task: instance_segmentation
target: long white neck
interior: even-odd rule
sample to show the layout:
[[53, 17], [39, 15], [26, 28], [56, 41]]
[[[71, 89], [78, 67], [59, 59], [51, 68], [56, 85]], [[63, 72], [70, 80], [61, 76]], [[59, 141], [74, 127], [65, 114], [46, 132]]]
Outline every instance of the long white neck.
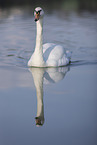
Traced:
[[42, 43], [43, 39], [42, 41], [43, 28], [43, 19], [42, 18], [40, 19], [36, 22], [36, 30], [37, 28], [36, 37], [36, 44], [35, 49], [36, 53], [37, 51], [43, 53], [42, 50], [42, 45], [43, 41]]
[[35, 66], [44, 67], [45, 65], [45, 63], [43, 57], [43, 49], [42, 40], [43, 26], [43, 18], [39, 19], [36, 23], [37, 32], [36, 37], [36, 44], [34, 54], [34, 60], [32, 62], [34, 67]]

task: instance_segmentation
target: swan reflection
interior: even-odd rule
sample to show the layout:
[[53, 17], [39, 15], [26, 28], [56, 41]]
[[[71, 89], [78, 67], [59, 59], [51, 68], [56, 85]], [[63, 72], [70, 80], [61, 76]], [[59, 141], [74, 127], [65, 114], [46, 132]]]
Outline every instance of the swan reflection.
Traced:
[[69, 70], [69, 68], [67, 65], [66, 67], [52, 68], [30, 68], [30, 71], [32, 74], [35, 86], [37, 95], [37, 116], [35, 118], [36, 126], [42, 126], [44, 123], [44, 111], [43, 96], [43, 84], [49, 84], [58, 82], [63, 79], [66, 74]]

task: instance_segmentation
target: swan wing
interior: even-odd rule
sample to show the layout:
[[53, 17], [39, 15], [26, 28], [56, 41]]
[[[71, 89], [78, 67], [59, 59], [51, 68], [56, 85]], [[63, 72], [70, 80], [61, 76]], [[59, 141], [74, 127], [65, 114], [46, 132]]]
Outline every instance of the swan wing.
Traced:
[[64, 48], [60, 45], [56, 45], [53, 43], [47, 43], [43, 45], [43, 52], [45, 63], [46, 61], [47, 66], [63, 66], [68, 64], [70, 60], [70, 56], [71, 56], [70, 52], [65, 50], [65, 48]]
[[44, 44], [43, 45], [43, 52], [44, 54], [46, 50], [51, 49], [49, 50], [54, 49], [52, 48], [56, 45], [53, 43], [46, 43]]

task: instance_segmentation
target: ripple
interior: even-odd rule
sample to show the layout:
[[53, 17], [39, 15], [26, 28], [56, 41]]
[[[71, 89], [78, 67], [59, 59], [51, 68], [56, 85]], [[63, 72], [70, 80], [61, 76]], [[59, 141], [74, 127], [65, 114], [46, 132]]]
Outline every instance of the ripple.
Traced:
[[6, 55], [9, 57], [14, 56], [14, 54], [9, 54], [11, 55]]
[[93, 60], [89, 61], [90, 60], [86, 61], [88, 60], [79, 60], [75, 61], [71, 61], [71, 65], [70, 63], [71, 66], [75, 66], [88, 65], [97, 65], [97, 60]]

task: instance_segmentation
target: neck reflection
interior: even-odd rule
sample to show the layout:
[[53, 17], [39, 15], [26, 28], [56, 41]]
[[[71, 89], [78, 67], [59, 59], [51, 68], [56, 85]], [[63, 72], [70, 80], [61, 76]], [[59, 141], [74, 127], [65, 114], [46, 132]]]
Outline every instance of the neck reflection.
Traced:
[[44, 84], [48, 84], [55, 83], [61, 81], [69, 70], [69, 68], [67, 65], [66, 67], [52, 68], [30, 68], [30, 71], [32, 74], [35, 86], [37, 95], [37, 116], [35, 118], [36, 126], [42, 126], [44, 123], [44, 110], [43, 95], [43, 82]]

